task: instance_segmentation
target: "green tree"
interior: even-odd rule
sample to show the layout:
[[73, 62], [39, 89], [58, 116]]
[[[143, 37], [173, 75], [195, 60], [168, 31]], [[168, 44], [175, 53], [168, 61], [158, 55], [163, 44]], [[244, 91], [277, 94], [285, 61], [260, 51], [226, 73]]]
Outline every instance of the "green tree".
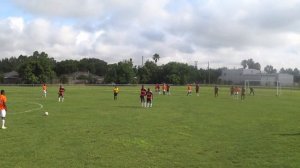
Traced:
[[110, 64], [109, 66], [108, 64], [108, 69], [104, 79], [105, 84], [106, 83], [117, 83], [118, 77], [117, 71], [118, 65], [116, 64]]
[[267, 65], [264, 69], [265, 72], [269, 74], [275, 73], [278, 71], [271, 65]]
[[152, 58], [153, 59], [156, 64], [160, 58], [159, 54], [155, 53]]
[[100, 76], [104, 76], [106, 74], [107, 70], [107, 63], [105, 61], [94, 58], [84, 58], [79, 61], [79, 63], [78, 67], [79, 71], [87, 71], [93, 74], [99, 75]]
[[55, 71], [58, 76], [60, 76], [64, 74], [70, 74], [78, 71], [78, 66], [79, 62], [75, 60], [63, 60], [65, 61], [58, 62], [55, 67]]
[[260, 70], [261, 69], [261, 65], [257, 62], [254, 62], [254, 60], [252, 58], [247, 60], [243, 60], [242, 59], [241, 64], [245, 70], [247, 67], [249, 69], [253, 69]]
[[32, 56], [28, 57], [25, 62], [23, 62], [18, 70], [19, 73], [22, 78], [24, 83], [31, 83], [29, 84], [36, 83], [41, 83], [48, 82], [46, 83], [52, 82], [56, 75], [54, 71], [53, 70], [55, 65], [55, 61], [53, 58], [49, 58], [47, 54], [45, 52], [39, 53], [35, 51]]

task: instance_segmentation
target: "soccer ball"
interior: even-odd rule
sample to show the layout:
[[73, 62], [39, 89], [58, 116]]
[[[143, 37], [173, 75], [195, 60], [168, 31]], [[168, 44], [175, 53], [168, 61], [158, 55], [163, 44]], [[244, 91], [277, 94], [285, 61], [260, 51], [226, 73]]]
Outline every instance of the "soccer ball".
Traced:
[[48, 112], [45, 112], [45, 115], [48, 116]]

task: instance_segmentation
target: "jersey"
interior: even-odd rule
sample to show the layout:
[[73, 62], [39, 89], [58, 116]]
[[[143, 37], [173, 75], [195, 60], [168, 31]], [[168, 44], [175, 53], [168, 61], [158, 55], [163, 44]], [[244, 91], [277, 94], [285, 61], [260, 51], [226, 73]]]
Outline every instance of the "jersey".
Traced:
[[140, 96], [144, 96], [142, 97], [146, 96], [146, 91], [147, 93], [146, 89], [141, 89]]
[[44, 92], [45, 91], [47, 90], [47, 86], [45, 85], [42, 86]]
[[5, 105], [7, 101], [7, 99], [5, 95], [0, 95], [0, 110], [6, 109], [6, 106]]
[[119, 88], [114, 88], [113, 91], [115, 93], [119, 93]]
[[65, 90], [62, 86], [60, 89], [59, 87], [59, 95], [62, 96], [64, 95]]
[[200, 91], [199, 90], [199, 85], [197, 83], [196, 88], [196, 92]]
[[152, 100], [153, 98], [153, 93], [150, 91], [148, 91], [146, 92], [147, 100]]

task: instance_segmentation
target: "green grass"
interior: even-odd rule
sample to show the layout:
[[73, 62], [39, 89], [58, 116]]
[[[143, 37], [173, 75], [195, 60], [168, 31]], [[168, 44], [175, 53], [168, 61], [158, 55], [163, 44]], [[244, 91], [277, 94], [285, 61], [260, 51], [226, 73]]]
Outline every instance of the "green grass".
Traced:
[[[280, 97], [275, 96], [276, 91], [271, 89], [256, 89], [256, 96], [247, 96], [245, 101], [235, 100], [229, 96], [229, 88], [220, 88], [220, 95], [216, 99], [213, 95], [213, 88], [200, 88], [201, 96], [186, 96], [186, 87], [171, 87], [172, 96], [165, 96], [155, 94], [153, 108], [147, 109], [141, 107], [139, 101], [139, 87], [120, 87], [121, 92], [117, 101], [113, 101], [112, 87], [66, 86], [65, 103], [58, 103], [57, 96], [58, 87], [49, 87], [47, 99], [42, 98], [41, 87], [16, 87], [1, 86], [7, 93], [9, 110], [7, 117], [7, 130], [0, 130], [0, 167], [32, 168], [85, 167], [123, 167], [136, 168], [160, 167], [169, 168], [180, 167], [229, 168], [233, 167], [240, 168], [293, 168], [300, 167], [300, 91], [284, 90]], [[33, 103], [43, 104], [43, 109], [22, 113], [28, 110], [39, 108], [39, 105]], [[44, 111], [49, 111], [49, 116], [43, 116]]]

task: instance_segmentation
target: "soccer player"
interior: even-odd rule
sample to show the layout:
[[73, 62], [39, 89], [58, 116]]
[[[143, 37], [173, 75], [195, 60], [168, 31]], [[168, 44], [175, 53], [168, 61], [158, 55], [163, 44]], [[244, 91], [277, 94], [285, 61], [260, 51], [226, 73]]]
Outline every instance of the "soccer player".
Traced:
[[162, 87], [163, 91], [163, 95], [166, 95], [167, 87], [168, 86], [164, 83]]
[[155, 86], [155, 91], [159, 93], [157, 94], [160, 94], [160, 85], [157, 83]]
[[153, 94], [150, 89], [149, 87], [146, 93], [147, 101], [147, 105], [148, 109], [150, 107], [152, 107], [153, 95]]
[[230, 95], [233, 96], [234, 94], [234, 88], [235, 87], [231, 86], [230, 91]]
[[5, 129], [8, 127], [5, 127], [5, 123], [7, 108], [7, 104], [6, 106], [7, 99], [5, 95], [5, 91], [3, 90], [1, 90], [0, 101], [0, 113], [2, 120], [2, 127], [0, 128]]
[[246, 91], [244, 87], [242, 87], [241, 94], [241, 100], [244, 100], [245, 98], [245, 93]]
[[252, 87], [250, 87], [250, 96], [252, 94], [254, 97], [254, 88]]
[[200, 87], [198, 83], [197, 82], [195, 89], [196, 89], [196, 93], [198, 97], [199, 95], [199, 89]]
[[58, 100], [59, 102], [63, 102], [64, 100], [64, 96], [65, 88], [61, 85], [60, 85], [58, 93]]
[[146, 107], [146, 103], [145, 98], [147, 90], [143, 87], [145, 86], [143, 84], [140, 92], [140, 99], [142, 106], [142, 107]]
[[47, 87], [45, 83], [44, 83], [42, 87], [44, 95], [45, 99], [47, 95]]
[[168, 84], [166, 85], [167, 89], [167, 95], [168, 95], [172, 94], [170, 92], [170, 85]]
[[215, 97], [218, 97], [218, 93], [219, 89], [218, 86], [215, 86], [214, 89], [214, 93]]
[[240, 90], [236, 85], [234, 88], [234, 98], [237, 99], [238, 99], [239, 91]]
[[114, 89], [113, 88], [114, 100], [117, 100], [118, 92], [119, 94], [119, 89], [116, 85]]
[[189, 84], [187, 90], [187, 96], [191, 96], [192, 92], [192, 88], [191, 84]]

